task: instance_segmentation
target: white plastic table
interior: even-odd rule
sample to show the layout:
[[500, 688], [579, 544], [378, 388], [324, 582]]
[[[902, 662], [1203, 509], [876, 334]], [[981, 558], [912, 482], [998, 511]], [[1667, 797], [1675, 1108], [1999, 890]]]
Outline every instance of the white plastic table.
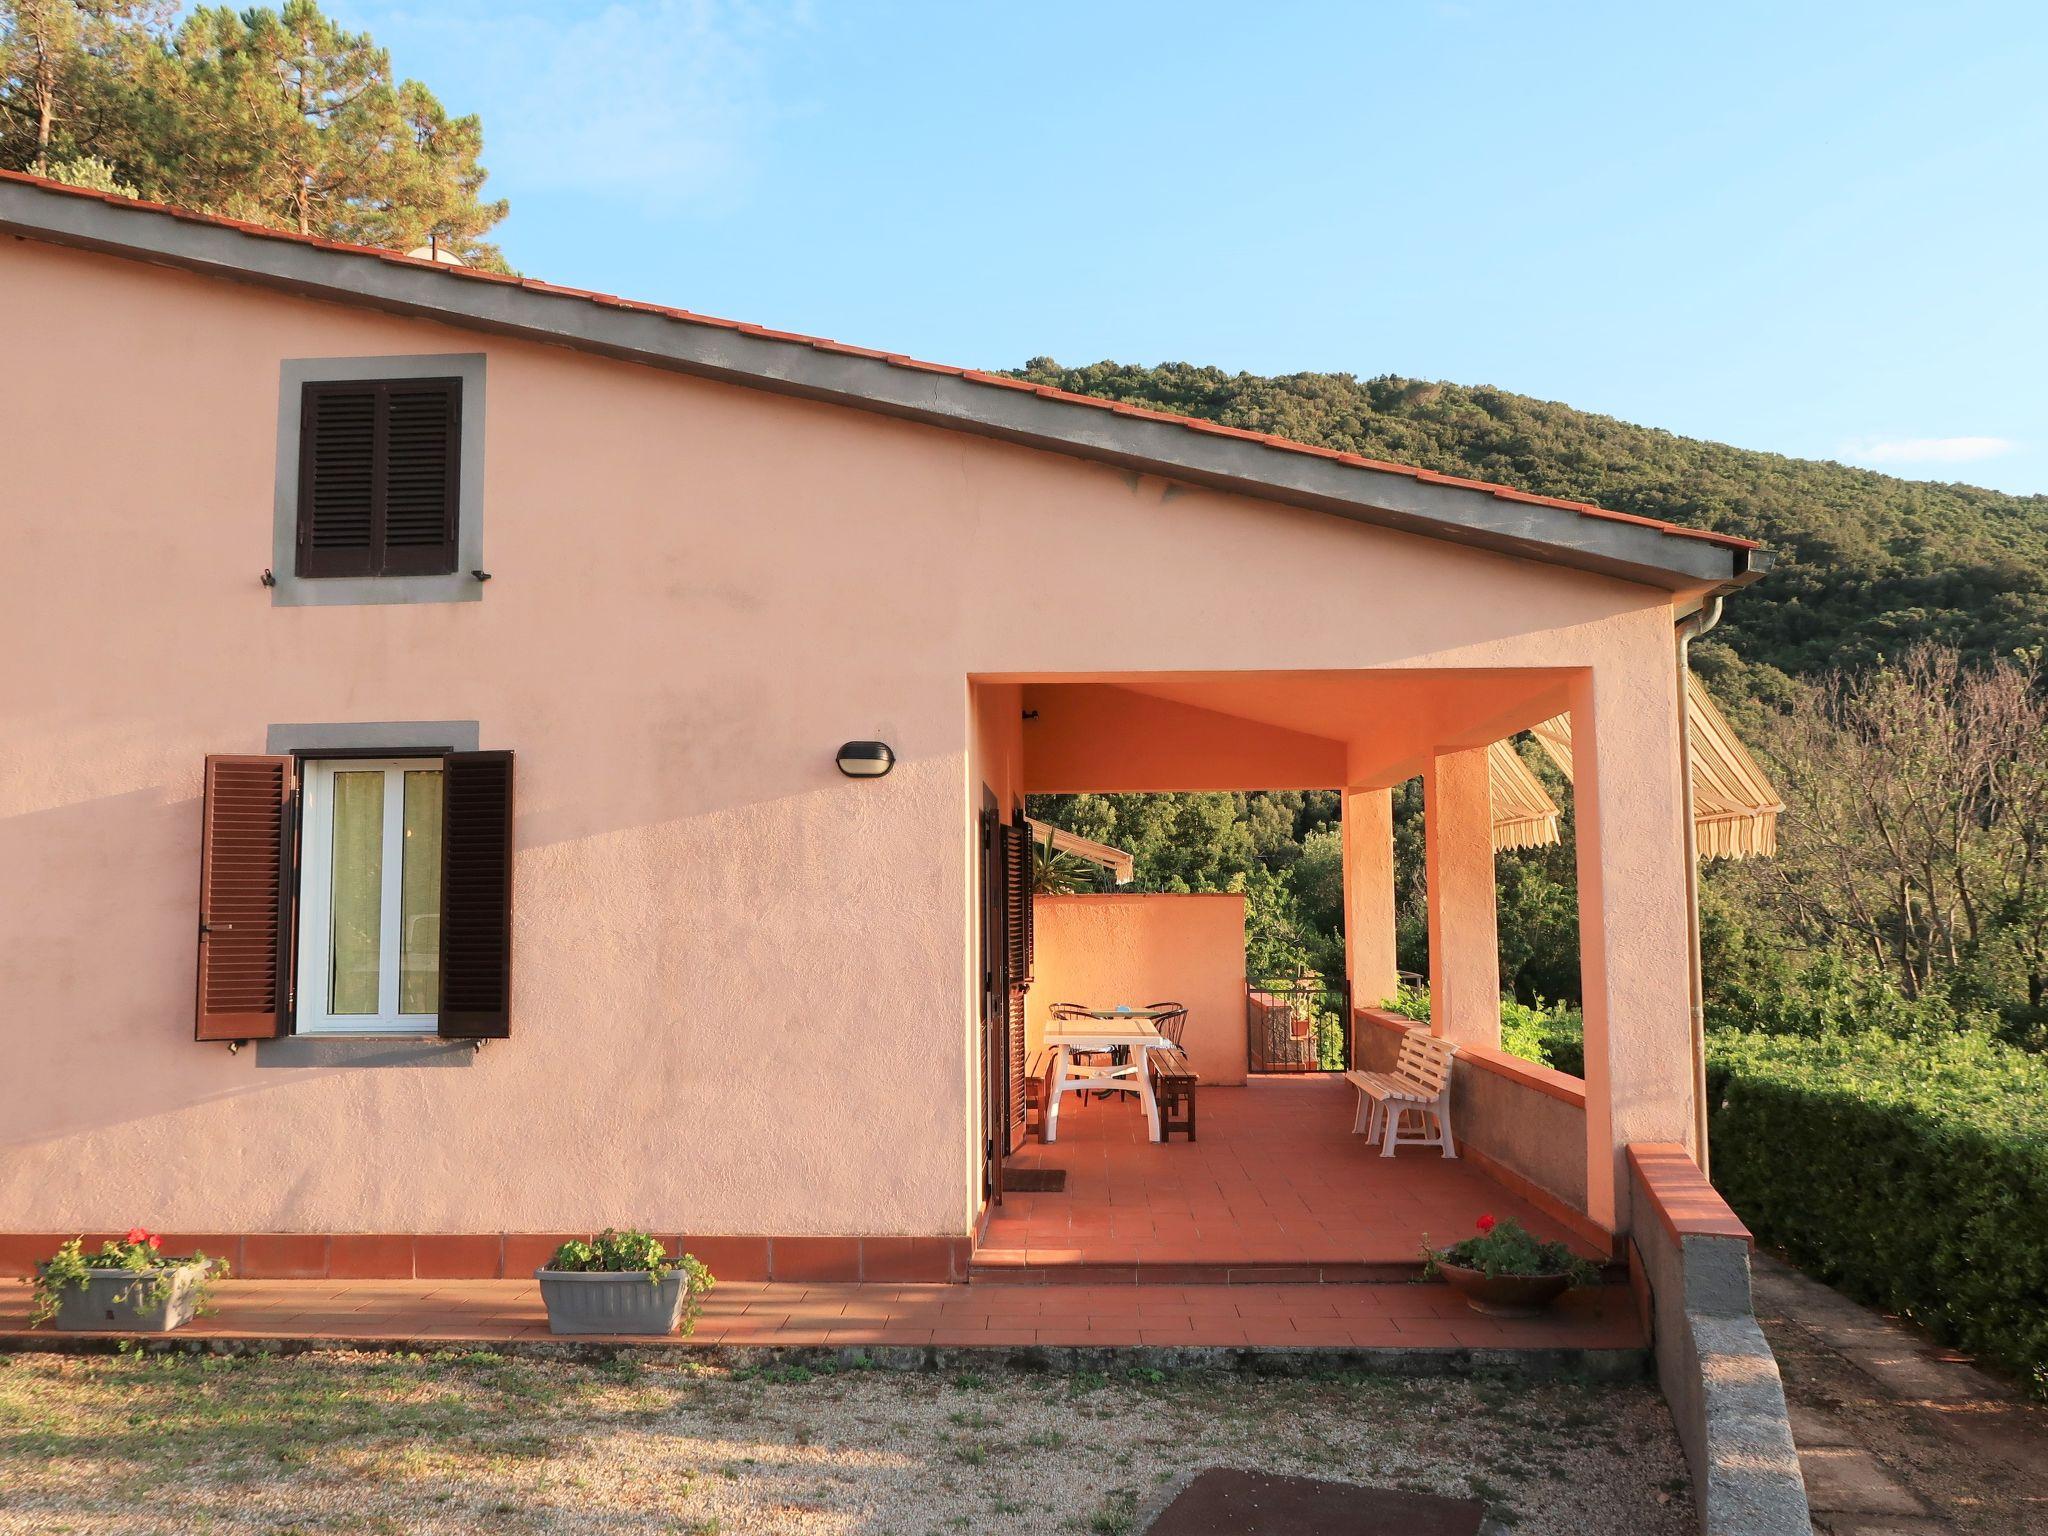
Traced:
[[[1155, 1027], [1153, 1010], [1104, 1009], [1088, 1011], [1085, 1016], [1050, 1020], [1042, 1042], [1054, 1052], [1045, 1110], [1044, 1141], [1056, 1142], [1060, 1099], [1065, 1092], [1134, 1092], [1145, 1112], [1151, 1141], [1161, 1141], [1158, 1109], [1148, 1069], [1147, 1052], [1172, 1045]], [[1118, 1048], [1126, 1048], [1131, 1061], [1123, 1066], [1082, 1066], [1073, 1059], [1077, 1053], [1105, 1052]]]

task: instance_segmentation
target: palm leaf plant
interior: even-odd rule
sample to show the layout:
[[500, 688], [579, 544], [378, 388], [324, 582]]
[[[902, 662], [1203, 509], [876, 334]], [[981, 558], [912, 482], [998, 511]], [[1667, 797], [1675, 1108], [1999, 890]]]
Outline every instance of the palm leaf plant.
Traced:
[[1093, 888], [1094, 883], [1092, 866], [1078, 857], [1055, 848], [1052, 831], [1048, 830], [1043, 842], [1033, 842], [1032, 877], [1032, 894], [1046, 896], [1075, 894]]

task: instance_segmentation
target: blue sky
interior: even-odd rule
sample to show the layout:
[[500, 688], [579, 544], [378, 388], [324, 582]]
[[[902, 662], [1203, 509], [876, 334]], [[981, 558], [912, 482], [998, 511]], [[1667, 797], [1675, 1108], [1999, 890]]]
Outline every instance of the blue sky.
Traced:
[[632, 0], [327, 0], [457, 110], [482, 114], [492, 191], [513, 201], [501, 242], [517, 268], [538, 277], [978, 367], [1007, 367], [1044, 353], [1065, 362], [1182, 360], [1261, 372], [1336, 370], [1487, 383], [1699, 437], [2028, 493], [2048, 493], [2048, 8], [2035, 4], [1568, 5], [1534, 0], [1146, 3]]

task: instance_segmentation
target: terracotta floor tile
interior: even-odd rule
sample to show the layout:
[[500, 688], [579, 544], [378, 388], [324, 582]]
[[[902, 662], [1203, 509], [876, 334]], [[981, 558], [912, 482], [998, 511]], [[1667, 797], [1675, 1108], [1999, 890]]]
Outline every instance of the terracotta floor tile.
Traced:
[[[1099, 1231], [1091, 1212], [1147, 1214], [1156, 1239], [1181, 1238], [1191, 1226], [1206, 1241], [1229, 1242], [1294, 1243], [1294, 1258], [1328, 1258], [1331, 1246], [1347, 1257], [1409, 1263], [1425, 1229], [1442, 1242], [1454, 1238], [1482, 1210], [1513, 1214], [1546, 1236], [1560, 1235], [1537, 1213], [1464, 1163], [1447, 1162], [1419, 1149], [1387, 1160], [1350, 1133], [1351, 1092], [1333, 1079], [1259, 1080], [1244, 1087], [1205, 1090], [1202, 1142], [1159, 1147], [1141, 1139], [1138, 1118], [1125, 1103], [1109, 1100], [1072, 1107], [1058, 1144], [1025, 1147], [1018, 1160], [1068, 1169], [1066, 1194], [1031, 1197], [1030, 1222], [1040, 1236], [1063, 1202], [1071, 1215], [1066, 1228], [1077, 1240]], [[996, 1249], [1030, 1243], [1030, 1234], [1000, 1211], [991, 1225], [988, 1242]]]

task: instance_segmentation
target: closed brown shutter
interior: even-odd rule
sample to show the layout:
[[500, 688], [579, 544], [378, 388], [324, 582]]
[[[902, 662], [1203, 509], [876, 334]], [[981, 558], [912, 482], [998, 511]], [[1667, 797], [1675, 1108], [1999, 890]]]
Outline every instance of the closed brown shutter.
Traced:
[[291, 894], [290, 819], [295, 780], [290, 756], [207, 756], [204, 767], [195, 1038], [202, 1041], [274, 1038], [288, 1031]]
[[461, 380], [441, 379], [313, 383], [303, 387], [296, 573], [305, 577], [440, 574], [456, 569]]
[[385, 386], [385, 443], [382, 571], [390, 575], [447, 573], [455, 570], [459, 443], [460, 380], [395, 381]]
[[506, 1038], [509, 1034], [512, 889], [513, 754], [507, 750], [450, 753], [443, 758], [443, 820], [439, 1034], [446, 1039]]

